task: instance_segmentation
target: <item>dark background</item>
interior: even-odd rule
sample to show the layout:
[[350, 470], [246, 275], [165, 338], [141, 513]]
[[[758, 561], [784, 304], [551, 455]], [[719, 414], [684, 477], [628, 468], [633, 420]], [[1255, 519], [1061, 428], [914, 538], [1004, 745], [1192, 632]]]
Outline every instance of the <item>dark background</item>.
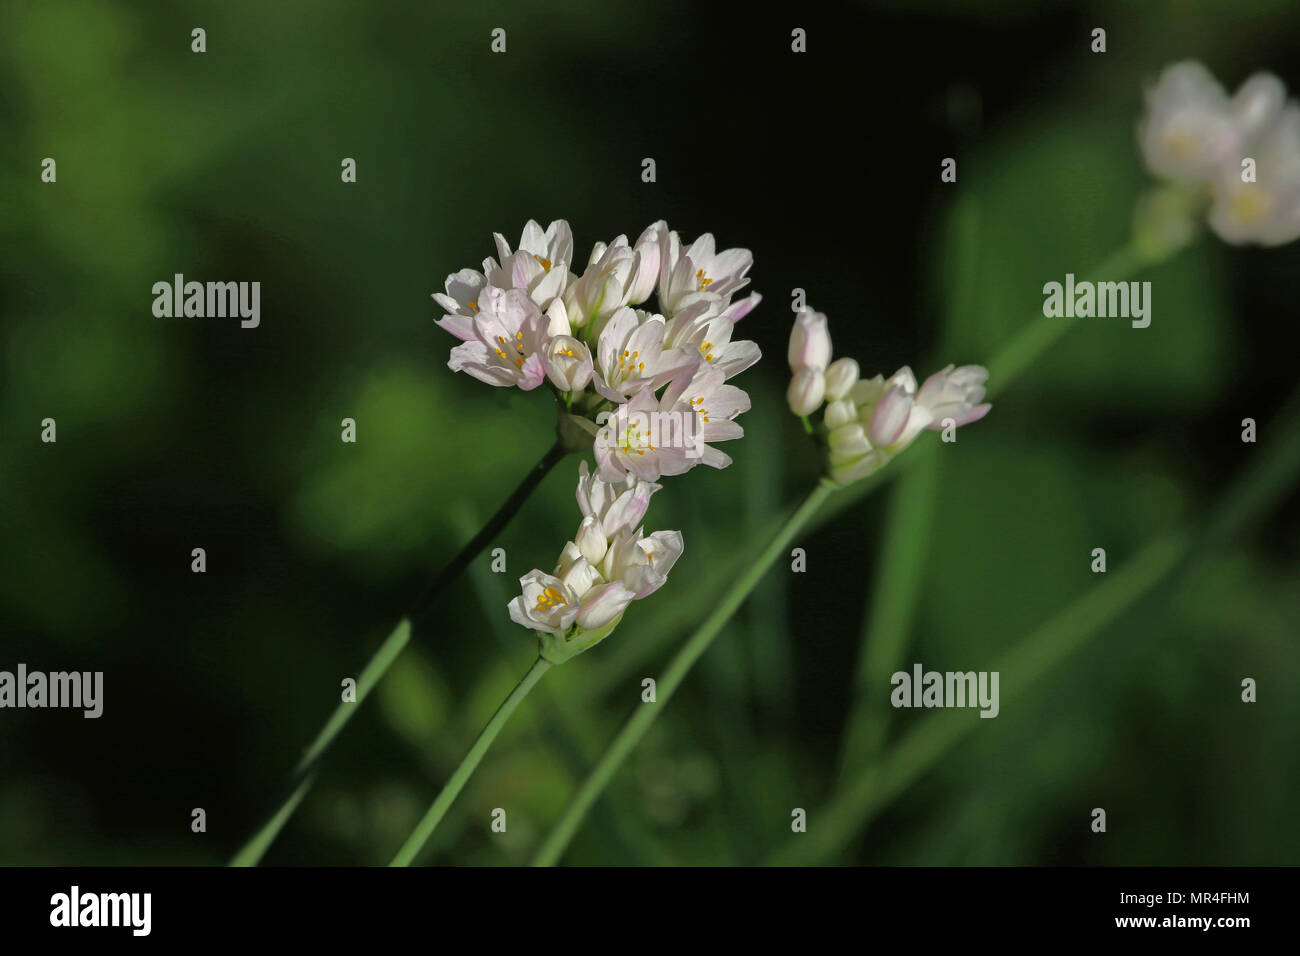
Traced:
[[[513, 720], [439, 832], [427, 860], [479, 864], [525, 861], [640, 693], [710, 602], [682, 592], [795, 502], [822, 466], [782, 399], [792, 288], [829, 315], [838, 354], [855, 354], [867, 374], [985, 360], [1041, 311], [1043, 283], [1088, 271], [1127, 238], [1134, 202], [1150, 184], [1133, 143], [1143, 84], [1177, 59], [1202, 59], [1231, 89], [1259, 68], [1300, 86], [1299, 8], [1287, 3], [905, 2], [767, 12], [758, 4], [9, 3], [0, 19], [2, 230], [0, 668], [104, 670], [106, 713], [0, 711], [0, 863], [221, 863], [279, 799], [288, 769], [420, 585], [472, 534], [549, 445], [554, 411], [544, 394], [491, 389], [444, 367], [452, 339], [432, 324], [444, 276], [491, 255], [494, 230], [515, 242], [526, 219], [570, 221], [582, 262], [593, 243], [664, 218], [688, 240], [703, 231], [754, 251], [753, 287], [767, 298], [742, 326], [766, 359], [738, 380], [754, 397], [732, 468], [669, 480], [647, 526], [683, 529], [688, 549], [671, 582], [596, 650], [552, 674]], [[876, 863], [1296, 863], [1298, 507], [1294, 489], [1264, 524], [1218, 548], [1121, 618], [923, 775], [840, 859]], [[1096, 584], [1089, 552], [1105, 546], [1113, 570], [1160, 533], [1207, 523], [1232, 477], [1270, 449], [1269, 424], [1294, 387], [1299, 247], [1236, 251], [1208, 236], [1153, 271], [1152, 327], [1085, 319], [944, 455], [906, 660], [942, 670], [990, 669], [1003, 651]], [[878, 541], [901, 482], [876, 492], [807, 538], [808, 574], [777, 568], [700, 664], [576, 840], [568, 860], [587, 863], [757, 863], [789, 835], [790, 807], [816, 808], [830, 795], [865, 617], [884, 560]], [[266, 863], [385, 863], [534, 653], [532, 638], [503, 613], [519, 574], [550, 563], [577, 523], [568, 458], [502, 536], [510, 574], [474, 567], [351, 723]], [[262, 325], [153, 317], [151, 285], [179, 271], [188, 279], [261, 281]], [[956, 220], [964, 209], [979, 236], [964, 295], [955, 296]], [[488, 834], [488, 813], [510, 807], [508, 834]], [[928, 715], [892, 712], [891, 739]], [[959, 183], [939, 183], [942, 157], [958, 157]], [[1260, 703], [1239, 702], [1244, 676], [1260, 680]], [[1087, 829], [1095, 806], [1111, 814], [1105, 837]], [[1246, 416], [1262, 423], [1257, 445], [1238, 439]], [[339, 442], [341, 418], [358, 420], [358, 444]], [[58, 444], [39, 442], [42, 418], [58, 420]], [[791, 28], [808, 30], [808, 53], [790, 53]], [[505, 27], [509, 52], [491, 55], [489, 32]], [[1089, 52], [1093, 27], [1108, 29], [1108, 53]], [[358, 183], [340, 183], [341, 158], [357, 159]], [[190, 573], [191, 548], [207, 549], [208, 573]], [[206, 808], [208, 833], [190, 833], [191, 808]], [[58, 160], [58, 183], [39, 181], [44, 156]], [[207, 29], [207, 53], [189, 52], [194, 26]], [[642, 158], [656, 159], [658, 182], [641, 183]]]

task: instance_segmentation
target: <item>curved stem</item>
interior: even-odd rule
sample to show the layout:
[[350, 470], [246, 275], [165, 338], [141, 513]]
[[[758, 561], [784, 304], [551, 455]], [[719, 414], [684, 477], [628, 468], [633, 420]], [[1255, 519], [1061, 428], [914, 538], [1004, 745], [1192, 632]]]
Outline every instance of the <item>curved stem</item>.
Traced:
[[[990, 395], [1002, 390], [1070, 330], [1076, 327], [1077, 323], [1064, 318], [1050, 319], [1039, 313], [992, 357], [988, 364]], [[1122, 281], [1146, 267], [1155, 264], [1154, 260], [1139, 253], [1131, 242], [1120, 248], [1079, 281]]]
[[[1228, 542], [1282, 503], [1300, 473], [1300, 389], [1291, 396], [1276, 415], [1270, 454], [1253, 460], [1227, 490], [1198, 533], [1186, 530], [1149, 543], [1120, 571], [1067, 606], [1015, 646], [994, 669], [1000, 673], [1017, 675], [1001, 698], [1002, 704], [1035, 690], [1036, 682], [1167, 578], [1195, 563], [1199, 556], [1221, 553]], [[839, 784], [824, 807], [816, 812], [817, 826], [788, 840], [766, 860], [771, 865], [816, 865], [841, 850], [893, 801], [980, 724], [957, 708], [926, 717], [888, 752]]]
[[562, 442], [557, 440], [484, 526], [422, 591], [413, 602], [407, 616], [414, 621], [451, 580], [455, 579], [484, 548], [497, 536], [553, 467], [567, 452]]
[[562, 442], [557, 440], [525, 477], [488, 522], [426, 586], [413, 603], [410, 610], [366, 664], [358, 680], [356, 701], [339, 705], [295, 766], [285, 794], [276, 809], [231, 860], [231, 866], [256, 866], [313, 784], [315, 768], [374, 686], [383, 677], [409, 641], [412, 628], [418, 614], [469, 565], [509, 522], [548, 473], [567, 453]]
[[422, 819], [403, 844], [389, 866], [407, 866], [414, 860], [478, 765], [503, 726], [520, 703], [547, 670], [553, 665], [540, 656], [496, 711]]
[[563, 854], [589, 810], [604, 790], [623, 762], [643, 737], [698, 659], [794, 537], [837, 487], [823, 482], [817, 485], [781, 528], [755, 561], [732, 584], [713, 611], [673, 657], [656, 687], [657, 703], [639, 705], [604, 752], [536, 854], [533, 863], [539, 866], [553, 866]]

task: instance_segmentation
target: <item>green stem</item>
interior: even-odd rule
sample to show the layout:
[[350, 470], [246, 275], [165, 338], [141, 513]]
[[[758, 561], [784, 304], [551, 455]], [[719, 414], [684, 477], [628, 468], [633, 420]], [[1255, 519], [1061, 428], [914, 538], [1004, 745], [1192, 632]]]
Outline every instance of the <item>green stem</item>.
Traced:
[[878, 567], [862, 629], [855, 685], [840, 749], [837, 780], [870, 763], [883, 747], [889, 718], [888, 695], [878, 689], [889, 686], [889, 677], [905, 654], [912, 623], [924, 583], [924, 570], [929, 547], [941, 459], [932, 446], [916, 449], [917, 462], [909, 475], [893, 491], [879, 551]]
[[627, 757], [644, 736], [698, 659], [768, 570], [836, 487], [825, 481], [818, 484], [781, 528], [758, 557], [732, 584], [713, 611], [674, 656], [656, 685], [656, 704], [639, 704], [605, 751], [536, 854], [533, 865], [550, 866], [558, 862], [589, 811]]
[[441, 593], [502, 530], [558, 461], [567, 453], [562, 442], [557, 441], [537, 463], [482, 529], [474, 536], [424, 589], [414, 602], [410, 610], [367, 663], [358, 679], [356, 702], [340, 703], [305, 753], [291, 775], [286, 794], [266, 821], [231, 859], [231, 866], [256, 866], [312, 786], [317, 765], [372, 689], [385, 674], [409, 641], [413, 623], [436, 596]]
[[341, 731], [409, 641], [411, 630], [409, 619], [403, 618], [364, 667], [357, 680], [355, 702], [341, 702], [295, 766], [286, 796], [266, 821], [230, 861], [231, 866], [256, 866], [279, 834], [313, 784], [318, 763]]
[[[839, 788], [826, 807], [809, 815], [808, 831], [790, 838], [768, 861], [770, 865], [803, 865], [815, 863], [843, 848], [864, 826], [963, 738], [975, 730], [983, 721], [970, 711], [953, 709], [928, 718], [905, 736], [885, 758], [864, 768]], [[1007, 676], [1001, 701], [1002, 707], [1016, 698], [1098, 630], [1111, 623], [1171, 570], [1186, 552], [1187, 538], [1177, 537], [1151, 544], [1128, 565], [1064, 610], [1026, 638], [992, 670]]]
[[[1167, 576], [1196, 562], [1199, 557], [1221, 553], [1232, 539], [1275, 507], [1292, 488], [1300, 466], [1300, 394], [1297, 390], [1275, 415], [1268, 455], [1257, 456], [1228, 489], [1197, 535], [1176, 534], [1148, 545], [1119, 572], [1069, 605], [1017, 645], [994, 670], [1014, 678], [1003, 683], [1002, 705], [1021, 696], [1056, 665], [1139, 600]], [[814, 863], [840, 850], [895, 798], [981, 723], [968, 712], [956, 709], [930, 716], [900, 740], [893, 750], [839, 787], [826, 807], [810, 816], [808, 832], [792, 837], [767, 862], [778, 865]]]
[[532, 688], [552, 665], [539, 656], [532, 666], [496, 711], [422, 819], [403, 844], [389, 866], [408, 866], [420, 851], [470, 777], [508, 719]]
[[[990, 394], [1002, 390], [1078, 323], [1065, 318], [1048, 318], [1039, 313], [1000, 349], [988, 363]], [[1156, 264], [1153, 260], [1140, 254], [1131, 241], [1119, 249], [1084, 277], [1091, 282], [1125, 280], [1146, 266]]]

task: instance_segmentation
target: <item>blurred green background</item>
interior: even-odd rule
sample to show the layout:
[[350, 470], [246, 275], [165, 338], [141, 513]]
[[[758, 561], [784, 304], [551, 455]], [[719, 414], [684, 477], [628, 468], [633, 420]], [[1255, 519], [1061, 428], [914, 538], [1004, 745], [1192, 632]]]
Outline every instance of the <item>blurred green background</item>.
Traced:
[[[667, 587], [633, 611], [613, 639], [548, 676], [505, 731], [421, 859], [471, 865], [525, 862], [642, 690], [719, 595], [702, 584], [804, 493], [821, 466], [783, 402], [792, 288], [830, 316], [838, 353], [856, 355], [867, 373], [985, 361], [1041, 310], [1042, 283], [1087, 271], [1126, 239], [1133, 204], [1148, 184], [1133, 144], [1143, 85], [1166, 63], [1194, 56], [1232, 87], [1261, 67], [1300, 87], [1300, 9], [1290, 2], [897, 2], [767, 14], [751, 3], [235, 3], [14, 2], [0, 12], [0, 311], [0, 500], [0, 668], [104, 670], [106, 713], [0, 711], [0, 864], [223, 863], [281, 798], [289, 769], [418, 588], [465, 542], [552, 442], [549, 397], [495, 389], [450, 373], [432, 299], [447, 273], [482, 262], [497, 230], [514, 243], [525, 220], [569, 219], [583, 261], [592, 244], [665, 218], [688, 239], [704, 231], [754, 251], [753, 287], [767, 298], [742, 326], [767, 357], [739, 380], [754, 396], [732, 469], [669, 479], [646, 524], [683, 530], [688, 548]], [[1153, 325], [1085, 319], [926, 470], [909, 470], [804, 537], [806, 575], [781, 562], [699, 665], [589, 819], [565, 860], [585, 864], [758, 863], [790, 838], [790, 809], [817, 810], [832, 794], [868, 609], [881, 602], [882, 537], [904, 502], [901, 541], [923, 544], [900, 667], [983, 671], [1052, 614], [1098, 586], [1089, 552], [1105, 546], [1112, 575], [1153, 538], [1211, 522], [1227, 486], [1289, 426], [1273, 419], [1294, 387], [1300, 246], [1242, 252], [1206, 238], [1153, 272]], [[901, 864], [1298, 863], [1300, 502], [1291, 487], [1265, 520], [1203, 552], [992, 719], [977, 724], [861, 833], [846, 833], [827, 861]], [[485, 555], [440, 606], [328, 755], [316, 786], [266, 858], [268, 864], [386, 863], [536, 649], [504, 612], [521, 573], [550, 564], [577, 524], [572, 457], [553, 472], [500, 539], [510, 573], [492, 574]], [[154, 318], [151, 285], [178, 272], [197, 280], [260, 280], [262, 324]], [[886, 747], [934, 714], [892, 711]], [[939, 183], [941, 157], [958, 157], [959, 183]], [[1109, 833], [1089, 832], [1091, 808], [1108, 809]], [[1258, 444], [1240, 442], [1241, 418], [1260, 421]], [[808, 30], [808, 54], [790, 53], [791, 28]], [[488, 53], [492, 28], [507, 29], [507, 54]], [[1088, 51], [1093, 27], [1108, 29], [1108, 53]], [[1239, 702], [1246, 676], [1260, 681], [1258, 704]], [[487, 830], [494, 807], [509, 810], [505, 835]], [[340, 183], [341, 158], [357, 159], [358, 183]], [[40, 443], [44, 417], [58, 420], [58, 444]], [[357, 444], [339, 442], [343, 417], [357, 419]], [[207, 549], [208, 573], [190, 573], [193, 547]], [[656, 158], [658, 182], [640, 182], [641, 158]], [[207, 30], [207, 53], [190, 52], [191, 28]], [[57, 159], [57, 184], [39, 181], [45, 156]], [[208, 832], [190, 833], [194, 807], [207, 810]]]

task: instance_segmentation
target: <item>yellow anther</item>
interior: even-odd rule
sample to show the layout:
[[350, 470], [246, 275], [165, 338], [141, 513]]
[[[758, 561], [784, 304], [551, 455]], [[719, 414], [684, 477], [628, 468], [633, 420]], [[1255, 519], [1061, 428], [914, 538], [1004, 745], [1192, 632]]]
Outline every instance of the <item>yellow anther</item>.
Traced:
[[546, 272], [550, 271], [552, 264], [549, 259], [534, 254], [534, 258], [541, 264]]

